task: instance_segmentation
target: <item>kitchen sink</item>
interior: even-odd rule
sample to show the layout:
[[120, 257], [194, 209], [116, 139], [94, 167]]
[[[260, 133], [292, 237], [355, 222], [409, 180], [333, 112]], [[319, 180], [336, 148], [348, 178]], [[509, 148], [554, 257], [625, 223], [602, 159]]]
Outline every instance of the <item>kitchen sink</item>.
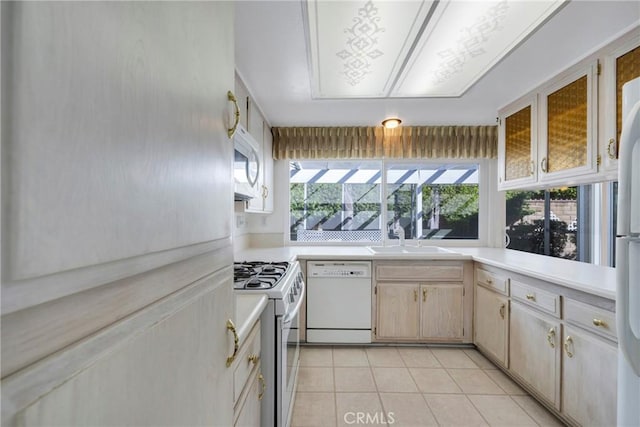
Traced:
[[415, 246], [369, 246], [368, 248], [372, 253], [377, 254], [452, 254], [456, 252], [444, 248], [433, 246], [423, 246], [419, 247]]

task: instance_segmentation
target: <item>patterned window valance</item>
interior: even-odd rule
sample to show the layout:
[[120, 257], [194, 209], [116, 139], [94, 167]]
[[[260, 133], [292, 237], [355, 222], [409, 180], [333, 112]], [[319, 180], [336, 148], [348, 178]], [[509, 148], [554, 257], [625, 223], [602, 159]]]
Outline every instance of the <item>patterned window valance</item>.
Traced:
[[273, 148], [274, 159], [345, 159], [386, 158], [453, 158], [457, 159], [492, 158], [497, 157], [497, 145], [498, 131], [496, 126], [407, 126], [394, 129], [385, 129], [381, 127], [273, 127], [272, 131], [274, 139]]

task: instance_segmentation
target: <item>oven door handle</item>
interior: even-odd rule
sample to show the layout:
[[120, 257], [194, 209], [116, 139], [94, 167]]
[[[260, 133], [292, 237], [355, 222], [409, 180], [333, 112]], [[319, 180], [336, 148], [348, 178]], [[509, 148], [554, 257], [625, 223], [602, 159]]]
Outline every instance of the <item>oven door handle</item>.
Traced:
[[288, 324], [292, 322], [293, 318], [297, 315], [300, 310], [305, 293], [306, 287], [306, 283], [305, 285], [301, 287], [301, 290], [300, 297], [293, 311], [290, 312], [284, 315], [283, 320], [283, 324]]

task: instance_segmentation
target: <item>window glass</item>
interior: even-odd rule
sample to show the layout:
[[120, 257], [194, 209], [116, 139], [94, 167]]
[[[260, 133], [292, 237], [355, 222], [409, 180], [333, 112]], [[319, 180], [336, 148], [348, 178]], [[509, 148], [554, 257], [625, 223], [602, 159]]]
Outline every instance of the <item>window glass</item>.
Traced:
[[507, 248], [568, 259], [591, 262], [591, 224], [590, 217], [591, 195], [590, 186], [581, 186], [537, 191], [506, 191], [506, 230], [509, 242]]
[[435, 164], [426, 164], [404, 165], [387, 165], [386, 172], [386, 236], [391, 239], [399, 239], [400, 229], [404, 231], [405, 239], [478, 239], [478, 215], [479, 207], [478, 164], [457, 165]]
[[322, 241], [331, 241], [335, 242], [348, 241], [378, 242], [382, 239], [381, 226], [381, 162], [336, 162], [301, 161], [290, 163], [290, 240], [303, 242]]

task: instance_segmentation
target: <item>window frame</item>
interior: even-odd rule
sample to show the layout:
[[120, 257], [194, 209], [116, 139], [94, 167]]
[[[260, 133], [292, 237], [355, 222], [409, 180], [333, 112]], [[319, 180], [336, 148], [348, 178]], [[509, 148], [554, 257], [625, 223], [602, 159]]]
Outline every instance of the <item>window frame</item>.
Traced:
[[[479, 191], [478, 198], [478, 239], [405, 239], [405, 244], [415, 246], [419, 243], [423, 246], [460, 247], [480, 247], [489, 245], [489, 236], [493, 229], [489, 223], [489, 199], [493, 200], [498, 192], [496, 180], [492, 178], [496, 168], [491, 166], [491, 162], [495, 163], [495, 159], [491, 160], [483, 159], [464, 159], [438, 158], [436, 159], [353, 159], [354, 162], [368, 161], [380, 163], [381, 179], [381, 215], [383, 228], [387, 218], [387, 179], [386, 172], [389, 166], [399, 166], [420, 164], [425, 166], [432, 165], [452, 164], [459, 165], [478, 165], [478, 187]], [[398, 239], [389, 239], [384, 229], [382, 231], [382, 241], [331, 241], [303, 242], [292, 240], [289, 230], [290, 209], [291, 203], [290, 178], [287, 173], [286, 185], [287, 197], [287, 205], [284, 213], [285, 235], [285, 245], [290, 246], [390, 246], [398, 245]], [[348, 162], [348, 160], [322, 159], [291, 159], [286, 163], [311, 161], [316, 162]]]

